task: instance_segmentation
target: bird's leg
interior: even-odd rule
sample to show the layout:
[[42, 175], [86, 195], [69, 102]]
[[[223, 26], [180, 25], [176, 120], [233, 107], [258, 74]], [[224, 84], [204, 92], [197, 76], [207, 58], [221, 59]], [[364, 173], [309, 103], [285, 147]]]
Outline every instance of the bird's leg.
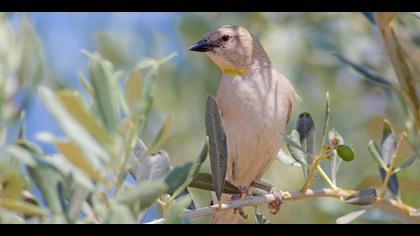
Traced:
[[[240, 186], [239, 189], [240, 193], [231, 196], [231, 200], [237, 200], [242, 198], [242, 196], [249, 196], [249, 188], [245, 186]], [[239, 207], [234, 209], [234, 214], [238, 213], [245, 219], [249, 218], [243, 209], [244, 208]]]
[[268, 204], [268, 206], [270, 213], [275, 214], [277, 214], [280, 210], [280, 208], [283, 202], [283, 195], [281, 190], [267, 183], [254, 181], [251, 184], [253, 187], [261, 189], [275, 196], [275, 200], [272, 202]]
[[280, 210], [280, 208], [283, 202], [283, 196], [282, 192], [279, 188], [273, 187], [272, 187], [269, 192], [269, 193], [274, 195], [275, 196], [275, 200], [272, 202], [268, 204], [268, 208], [271, 214], [277, 214]]

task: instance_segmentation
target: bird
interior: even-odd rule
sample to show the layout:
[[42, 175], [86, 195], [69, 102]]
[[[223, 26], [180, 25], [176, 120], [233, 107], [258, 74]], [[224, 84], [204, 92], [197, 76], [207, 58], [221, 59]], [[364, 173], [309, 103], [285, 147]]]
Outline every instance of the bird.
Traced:
[[[262, 177], [275, 158], [281, 147], [282, 141], [281, 134], [285, 129], [290, 118], [297, 95], [291, 82], [274, 68], [270, 59], [259, 40], [245, 28], [235, 25], [225, 25], [207, 33], [203, 37], [190, 47], [189, 51], [201, 52], [208, 56], [215, 65], [220, 69], [222, 73], [217, 92], [216, 99], [222, 118], [227, 140], [228, 160], [226, 175], [226, 180], [240, 188], [248, 190], [252, 182], [261, 182]], [[228, 224], [239, 223], [240, 215], [244, 216], [243, 209], [241, 214], [237, 214], [236, 210], [218, 211], [212, 215], [211, 223]], [[270, 191], [278, 196], [277, 202], [268, 206], [278, 211], [281, 203], [281, 190], [272, 187]], [[222, 194], [220, 202], [231, 200], [236, 196]], [[213, 202], [217, 201], [213, 192]]]

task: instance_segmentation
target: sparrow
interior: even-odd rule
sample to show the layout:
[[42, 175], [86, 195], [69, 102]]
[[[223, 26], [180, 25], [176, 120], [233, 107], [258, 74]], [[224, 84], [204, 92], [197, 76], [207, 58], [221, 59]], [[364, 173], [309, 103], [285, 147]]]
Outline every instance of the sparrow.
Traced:
[[[291, 116], [292, 108], [297, 96], [291, 82], [273, 67], [269, 57], [258, 39], [243, 27], [231, 25], [225, 25], [206, 34], [189, 49], [192, 51], [201, 52], [207, 55], [215, 65], [219, 67], [222, 73], [216, 97], [226, 134], [228, 151], [228, 165], [225, 179], [239, 188], [248, 190], [252, 182], [261, 182], [262, 177], [276, 156], [280, 149], [282, 142], [281, 134], [284, 130]], [[217, 211], [212, 217], [212, 223], [238, 223], [240, 218], [236, 210]], [[273, 187], [270, 191], [278, 196], [278, 201], [268, 206], [278, 211], [281, 203], [281, 192]], [[220, 202], [227, 201], [238, 197], [222, 194]], [[213, 192], [213, 202], [217, 201]]]

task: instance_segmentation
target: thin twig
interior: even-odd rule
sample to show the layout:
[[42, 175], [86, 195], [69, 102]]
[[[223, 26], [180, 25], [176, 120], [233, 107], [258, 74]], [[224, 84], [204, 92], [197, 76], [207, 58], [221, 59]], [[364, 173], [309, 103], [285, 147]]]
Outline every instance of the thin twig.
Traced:
[[[225, 202], [221, 204], [221, 208], [218, 210], [219, 204], [184, 212], [182, 215], [183, 218], [190, 219], [214, 214], [215, 212], [248, 206], [255, 206], [263, 204], [267, 204], [275, 200], [275, 196], [272, 194], [266, 194], [266, 195], [246, 197], [246, 198], [230, 201]], [[319, 189], [308, 189], [304, 194], [300, 189], [292, 192], [283, 192], [283, 201], [294, 201], [307, 198], [320, 197], [327, 197], [336, 198], [342, 200], [351, 195], [343, 190], [339, 189], [335, 190], [328, 188], [323, 188]], [[381, 206], [396, 210], [402, 213], [406, 216], [420, 221], [420, 217], [418, 213], [417, 209], [405, 204], [401, 203], [392, 199], [382, 198], [384, 199], [378, 199], [375, 203], [376, 206]]]

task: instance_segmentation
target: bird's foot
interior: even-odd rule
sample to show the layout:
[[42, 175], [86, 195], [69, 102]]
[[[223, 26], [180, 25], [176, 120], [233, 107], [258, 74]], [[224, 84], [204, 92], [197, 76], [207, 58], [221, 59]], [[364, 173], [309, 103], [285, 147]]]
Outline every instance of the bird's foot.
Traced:
[[277, 214], [280, 210], [280, 208], [283, 202], [283, 195], [281, 190], [277, 188], [273, 187], [272, 186], [269, 192], [269, 193], [274, 195], [275, 196], [275, 200], [272, 202], [268, 204], [268, 208], [271, 214]]
[[[245, 186], [241, 186], [239, 187], [238, 187], [240, 192], [241, 193], [237, 194], [231, 196], [231, 200], [236, 200], [240, 199], [244, 196], [246, 197], [252, 195], [249, 192], [249, 188]], [[238, 207], [240, 208], [234, 208], [234, 214], [240, 213], [238, 214], [245, 219], [249, 218], [248, 217], [248, 216], [243, 209], [244, 208]]]

